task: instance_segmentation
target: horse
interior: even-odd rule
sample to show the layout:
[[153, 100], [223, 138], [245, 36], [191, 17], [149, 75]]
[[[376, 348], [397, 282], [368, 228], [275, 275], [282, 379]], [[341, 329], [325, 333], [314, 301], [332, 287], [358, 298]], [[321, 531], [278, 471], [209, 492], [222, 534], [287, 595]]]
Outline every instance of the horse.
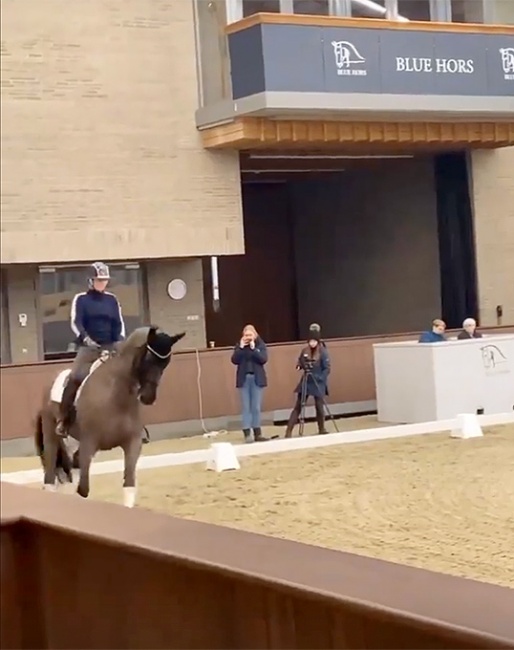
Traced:
[[90, 489], [89, 473], [92, 460], [97, 451], [121, 447], [124, 453], [124, 470], [123, 489], [125, 506], [133, 508], [136, 498], [136, 468], [143, 442], [143, 424], [141, 416], [141, 404], [151, 405], [156, 401], [158, 387], [163, 373], [170, 362], [173, 346], [185, 336], [185, 332], [171, 336], [154, 326], [137, 328], [119, 347], [116, 353], [95, 363], [78, 391], [72, 416], [68, 440], [58, 436], [55, 431], [59, 409], [59, 402], [69, 370], [61, 372], [50, 387], [45, 390], [42, 406], [36, 415], [35, 443], [44, 471], [44, 489], [55, 490], [56, 477], [60, 483], [73, 482], [73, 461], [69, 453], [70, 442], [77, 440], [79, 479], [76, 493], [87, 499]]

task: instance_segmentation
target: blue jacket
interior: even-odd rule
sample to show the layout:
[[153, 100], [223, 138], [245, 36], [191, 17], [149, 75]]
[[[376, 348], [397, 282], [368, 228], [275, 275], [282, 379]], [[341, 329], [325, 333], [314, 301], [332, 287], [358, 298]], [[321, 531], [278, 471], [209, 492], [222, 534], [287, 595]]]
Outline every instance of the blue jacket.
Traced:
[[86, 292], [76, 294], [71, 304], [71, 328], [81, 344], [86, 336], [87, 336], [100, 345], [114, 344], [125, 337], [125, 328], [120, 305], [115, 295], [108, 292], [101, 292], [91, 289]]
[[[323, 345], [319, 345], [320, 353], [313, 364], [311, 372], [307, 373], [307, 377], [306, 396], [321, 397], [328, 395], [328, 388], [327, 383], [330, 372], [330, 359], [327, 349]], [[303, 355], [308, 355], [310, 358], [310, 350], [307, 346], [302, 351], [298, 359], [298, 367], [303, 368], [304, 366]], [[301, 395], [303, 377], [301, 378], [294, 392]]]
[[237, 366], [236, 377], [236, 387], [239, 388], [243, 387], [245, 380], [247, 374], [253, 374], [256, 385], [263, 388], [267, 386], [267, 378], [264, 366], [268, 359], [268, 355], [266, 345], [262, 339], [258, 337], [255, 342], [255, 348], [252, 350], [249, 345], [241, 348], [239, 343], [235, 346], [231, 360], [233, 364]]
[[432, 343], [439, 342], [447, 340], [444, 334], [439, 334], [431, 330], [421, 333], [418, 343]]

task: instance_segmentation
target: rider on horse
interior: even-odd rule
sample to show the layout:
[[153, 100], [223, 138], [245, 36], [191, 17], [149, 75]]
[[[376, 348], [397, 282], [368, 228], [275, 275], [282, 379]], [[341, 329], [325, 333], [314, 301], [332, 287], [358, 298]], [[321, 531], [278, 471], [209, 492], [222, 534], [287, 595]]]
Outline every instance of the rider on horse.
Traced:
[[109, 267], [104, 262], [96, 262], [91, 265], [91, 274], [88, 279], [88, 291], [76, 294], [71, 304], [71, 328], [76, 336], [79, 347], [62, 398], [60, 406], [60, 417], [57, 423], [56, 432], [58, 436], [66, 436], [70, 425], [70, 416], [77, 392], [80, 385], [88, 374], [92, 365], [100, 356], [102, 351], [115, 351], [118, 343], [125, 338], [125, 328], [120, 305], [115, 295], [105, 290], [110, 279]]

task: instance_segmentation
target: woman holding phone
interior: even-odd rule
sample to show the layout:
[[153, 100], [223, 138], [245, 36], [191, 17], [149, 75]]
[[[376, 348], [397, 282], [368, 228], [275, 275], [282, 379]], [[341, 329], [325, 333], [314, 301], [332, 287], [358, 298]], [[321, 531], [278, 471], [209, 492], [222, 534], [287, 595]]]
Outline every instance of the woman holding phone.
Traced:
[[231, 359], [232, 363], [237, 366], [236, 377], [236, 386], [240, 393], [242, 408], [242, 425], [245, 442], [262, 441], [267, 439], [262, 436], [261, 425], [262, 390], [267, 386], [267, 379], [266, 372], [264, 367], [268, 359], [267, 349], [265, 344], [258, 334], [254, 326], [249, 324], [244, 327], [241, 339], [235, 347]]

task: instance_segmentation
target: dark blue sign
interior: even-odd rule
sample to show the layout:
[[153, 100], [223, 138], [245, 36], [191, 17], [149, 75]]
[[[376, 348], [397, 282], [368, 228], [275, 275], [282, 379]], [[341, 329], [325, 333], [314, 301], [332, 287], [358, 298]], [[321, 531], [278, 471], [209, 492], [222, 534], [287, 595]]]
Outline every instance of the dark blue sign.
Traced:
[[371, 29], [351, 27], [324, 27], [304, 25], [259, 24], [229, 35], [233, 98], [237, 99], [262, 92], [356, 93], [496, 97], [514, 96], [514, 35], [504, 34], [458, 33], [393, 29]]

